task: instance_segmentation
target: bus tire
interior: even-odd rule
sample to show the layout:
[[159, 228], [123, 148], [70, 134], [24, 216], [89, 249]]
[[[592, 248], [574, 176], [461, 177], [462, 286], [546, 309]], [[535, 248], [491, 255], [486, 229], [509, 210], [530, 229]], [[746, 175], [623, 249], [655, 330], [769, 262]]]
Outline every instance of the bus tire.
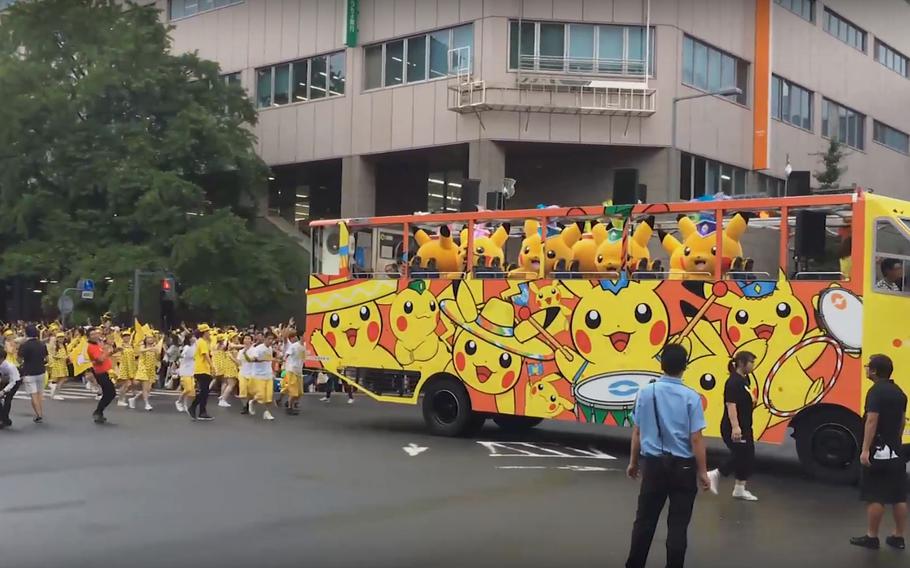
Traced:
[[424, 394], [422, 405], [423, 417], [428, 429], [432, 434], [447, 437], [468, 436], [477, 433], [484, 424], [485, 416], [472, 411], [470, 398], [462, 382], [454, 377], [450, 376], [441, 376], [431, 381], [423, 388]]
[[492, 420], [499, 428], [506, 432], [513, 433], [523, 433], [539, 425], [543, 420], [543, 418], [514, 415], [498, 414], [493, 416]]
[[844, 408], [832, 405], [818, 408], [810, 408], [808, 413], [795, 417], [794, 434], [798, 456], [804, 471], [814, 478], [826, 482], [841, 484], [853, 484], [858, 481], [860, 473], [859, 453], [862, 447], [863, 427], [862, 420], [854, 413]]

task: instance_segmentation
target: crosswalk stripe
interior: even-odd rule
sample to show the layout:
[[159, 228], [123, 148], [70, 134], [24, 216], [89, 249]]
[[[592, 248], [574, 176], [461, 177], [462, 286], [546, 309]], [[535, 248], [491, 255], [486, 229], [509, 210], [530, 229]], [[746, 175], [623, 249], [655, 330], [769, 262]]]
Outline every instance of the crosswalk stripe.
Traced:
[[[64, 387], [57, 393], [66, 400], [95, 400], [96, 395], [80, 386], [74, 386], [72, 387]], [[180, 395], [180, 391], [173, 391], [153, 389], [151, 392], [151, 397], [176, 397]], [[30, 400], [30, 396], [20, 390], [13, 398], [17, 400]], [[50, 399], [49, 393], [45, 391], [45, 398]]]

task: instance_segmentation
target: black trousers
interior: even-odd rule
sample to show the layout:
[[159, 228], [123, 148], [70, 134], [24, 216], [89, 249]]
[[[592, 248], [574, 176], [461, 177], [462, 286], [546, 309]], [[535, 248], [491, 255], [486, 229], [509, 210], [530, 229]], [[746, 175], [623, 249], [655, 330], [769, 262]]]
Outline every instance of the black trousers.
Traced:
[[646, 564], [649, 551], [660, 515], [668, 498], [670, 503], [667, 518], [668, 535], [666, 543], [668, 568], [683, 568], [687, 545], [687, 531], [697, 493], [697, 472], [694, 460], [676, 460], [673, 466], [667, 466], [660, 458], [642, 457], [641, 464], [641, 485], [635, 522], [633, 527], [630, 551], [626, 564], [626, 568], [643, 568]]
[[725, 478], [734, 473], [736, 481], [746, 481], [750, 478], [754, 471], [755, 457], [755, 449], [754, 442], [750, 439], [742, 441], [738, 443], [733, 441], [731, 437], [725, 435], [723, 438], [724, 442], [730, 451], [730, 455], [720, 466], [718, 470]]
[[116, 390], [110, 378], [108, 373], [95, 373], [94, 375], [97, 382], [102, 391], [102, 396], [98, 403], [94, 415], [103, 415], [104, 411], [107, 407], [116, 397]]
[[210, 388], [212, 380], [212, 376], [208, 374], [195, 374], [196, 386], [196, 396], [190, 407], [190, 413], [195, 415], [198, 407], [199, 415], [202, 416], [207, 415], [207, 401], [209, 396]]
[[11, 409], [11, 405], [15, 395], [21, 385], [21, 381], [16, 383], [13, 387], [0, 401], [0, 423], [10, 424], [9, 415]]

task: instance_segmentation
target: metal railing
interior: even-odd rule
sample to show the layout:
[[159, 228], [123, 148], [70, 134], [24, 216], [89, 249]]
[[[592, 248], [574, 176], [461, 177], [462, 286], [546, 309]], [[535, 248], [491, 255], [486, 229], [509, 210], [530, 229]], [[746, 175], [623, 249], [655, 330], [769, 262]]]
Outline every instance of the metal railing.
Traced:
[[634, 78], [640, 80], [645, 80], [645, 60], [639, 59], [594, 58], [584, 57], [531, 55], [520, 55], [518, 71], [569, 74], [584, 76], [600, 76]]

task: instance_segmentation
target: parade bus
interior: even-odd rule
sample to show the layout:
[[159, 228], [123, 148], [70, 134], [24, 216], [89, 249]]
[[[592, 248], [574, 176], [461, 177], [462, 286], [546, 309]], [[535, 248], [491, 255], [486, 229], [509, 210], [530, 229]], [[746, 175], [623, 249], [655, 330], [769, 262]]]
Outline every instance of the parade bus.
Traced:
[[[757, 359], [750, 381], [754, 404], [754, 433], [757, 441], [780, 444], [790, 430], [803, 468], [820, 479], [849, 482], [858, 476], [864, 397], [872, 383], [864, 378], [864, 364], [872, 354], [885, 353], [895, 362], [895, 382], [910, 393], [910, 280], [910, 203], [857, 190], [853, 193], [786, 197], [708, 198], [691, 202], [571, 207], [374, 217], [312, 222], [314, 260], [307, 295], [306, 336], [310, 351], [307, 367], [324, 370], [378, 401], [421, 406], [428, 430], [443, 436], [471, 436], [489, 419], [505, 430], [529, 429], [546, 418], [629, 427], [637, 391], [660, 375], [660, 352], [669, 343], [683, 344], [690, 355], [684, 382], [701, 396], [707, 423], [706, 435], [719, 436], [728, 361], [739, 351], [750, 351]], [[882, 263], [903, 268], [903, 275], [892, 269], [883, 277]], [[910, 427], [906, 427], [903, 442], [910, 442]]]

